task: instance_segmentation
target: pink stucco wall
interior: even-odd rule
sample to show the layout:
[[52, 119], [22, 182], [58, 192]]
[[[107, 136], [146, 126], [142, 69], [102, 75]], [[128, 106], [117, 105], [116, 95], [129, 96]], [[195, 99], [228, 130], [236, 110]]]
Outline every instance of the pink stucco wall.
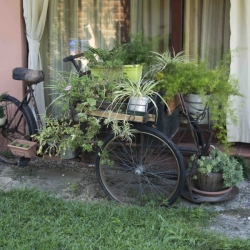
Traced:
[[27, 67], [27, 47], [25, 35], [24, 21], [22, 15], [22, 0], [0, 0], [0, 64], [0, 93], [7, 92], [11, 95], [17, 97], [18, 99], [22, 98], [24, 89], [22, 81], [17, 81], [12, 79], [12, 69], [16, 67]]

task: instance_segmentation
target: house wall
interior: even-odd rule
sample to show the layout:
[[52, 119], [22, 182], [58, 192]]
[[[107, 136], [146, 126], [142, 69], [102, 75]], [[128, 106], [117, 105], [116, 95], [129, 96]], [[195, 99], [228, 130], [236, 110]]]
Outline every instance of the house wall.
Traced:
[[18, 99], [22, 99], [24, 91], [23, 83], [12, 79], [12, 69], [16, 67], [27, 67], [27, 47], [25, 33], [24, 22], [22, 12], [22, 0], [0, 0], [0, 59], [0, 93], [7, 92], [11, 95], [16, 97]]

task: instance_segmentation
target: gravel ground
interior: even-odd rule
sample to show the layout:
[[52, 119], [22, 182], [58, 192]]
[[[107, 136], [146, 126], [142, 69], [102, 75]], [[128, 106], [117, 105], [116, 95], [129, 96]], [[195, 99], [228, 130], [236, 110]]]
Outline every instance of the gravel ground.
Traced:
[[[24, 167], [11, 166], [2, 164], [0, 166], [0, 189], [8, 190], [8, 189], [20, 187], [35, 187], [47, 191], [54, 192], [58, 197], [62, 197], [65, 199], [76, 199], [86, 201], [93, 201], [107, 198], [99, 185], [95, 175], [94, 164], [84, 164], [79, 161], [32, 159], [28, 166]], [[207, 230], [217, 231], [230, 237], [239, 237], [245, 239], [250, 239], [250, 181], [244, 181], [238, 186], [240, 191], [239, 195], [233, 200], [225, 202], [212, 204], [205, 204], [203, 208], [214, 209], [220, 213], [213, 222], [212, 221]], [[181, 198], [181, 203], [187, 206], [193, 207], [200, 206]]]

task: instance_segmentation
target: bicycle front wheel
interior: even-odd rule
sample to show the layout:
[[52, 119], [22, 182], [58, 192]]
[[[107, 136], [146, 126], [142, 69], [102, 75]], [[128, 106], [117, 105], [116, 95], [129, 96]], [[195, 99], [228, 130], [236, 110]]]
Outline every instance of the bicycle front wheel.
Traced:
[[5, 95], [2, 99], [0, 105], [3, 109], [3, 113], [5, 121], [0, 127], [0, 151], [1, 155], [0, 160], [3, 162], [9, 163], [8, 159], [13, 159], [15, 158], [8, 149], [7, 144], [16, 139], [31, 140], [30, 135], [37, 133], [37, 127], [36, 122], [32, 113], [30, 109], [27, 105], [21, 105], [20, 101], [13, 97], [9, 95]]
[[102, 148], [97, 152], [96, 165], [97, 177], [101, 186], [110, 198], [124, 204], [129, 204], [144, 205], [148, 203], [162, 205], [170, 205], [175, 202], [180, 195], [185, 182], [185, 174], [183, 160], [181, 155], [175, 146], [164, 134], [157, 130], [146, 126], [139, 126], [134, 128], [135, 130], [131, 139], [133, 141], [125, 140], [113, 134], [106, 138]]

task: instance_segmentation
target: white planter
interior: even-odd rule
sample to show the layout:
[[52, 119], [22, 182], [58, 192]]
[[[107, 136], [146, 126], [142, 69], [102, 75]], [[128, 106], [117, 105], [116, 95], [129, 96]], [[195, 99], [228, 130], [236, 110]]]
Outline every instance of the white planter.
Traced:
[[[195, 117], [200, 117], [201, 115], [204, 111], [205, 106], [203, 104], [200, 96], [195, 94], [188, 94], [184, 96], [184, 99], [189, 113]], [[206, 110], [206, 113], [203, 119], [197, 121], [201, 124], [208, 124], [208, 110]]]
[[[72, 159], [76, 158], [76, 151], [72, 149], [70, 145], [67, 145], [66, 149], [67, 150], [63, 151], [64, 150], [60, 151], [60, 158], [63, 159]], [[69, 136], [70, 135], [65, 135], [64, 137], [66, 140]]]
[[136, 114], [145, 114], [147, 112], [148, 108], [148, 104], [150, 101], [151, 100], [147, 97], [131, 97], [128, 103], [128, 107], [127, 110]]
[[6, 116], [5, 116], [1, 118], [0, 119], [0, 126], [3, 126], [5, 124], [6, 120]]
[[74, 159], [76, 157], [76, 153], [74, 149], [73, 151], [69, 146], [64, 153], [60, 153], [60, 154], [61, 159]]

